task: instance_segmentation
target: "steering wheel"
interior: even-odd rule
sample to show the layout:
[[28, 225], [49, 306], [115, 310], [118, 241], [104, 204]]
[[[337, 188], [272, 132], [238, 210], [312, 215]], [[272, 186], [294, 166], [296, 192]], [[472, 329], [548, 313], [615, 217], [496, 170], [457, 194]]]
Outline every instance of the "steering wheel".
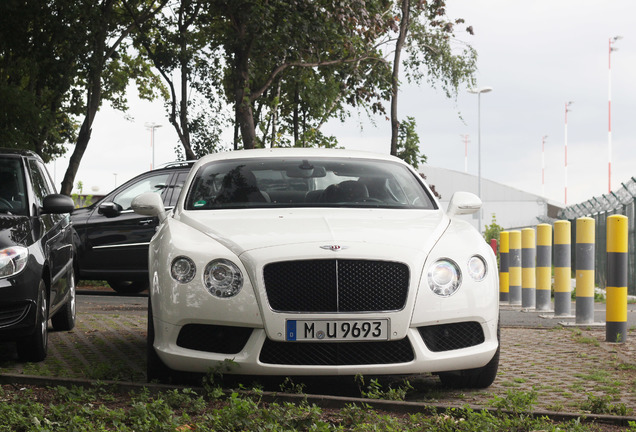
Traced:
[[7, 200], [1, 197], [0, 198], [0, 205], [1, 205], [9, 209], [13, 209], [13, 205]]

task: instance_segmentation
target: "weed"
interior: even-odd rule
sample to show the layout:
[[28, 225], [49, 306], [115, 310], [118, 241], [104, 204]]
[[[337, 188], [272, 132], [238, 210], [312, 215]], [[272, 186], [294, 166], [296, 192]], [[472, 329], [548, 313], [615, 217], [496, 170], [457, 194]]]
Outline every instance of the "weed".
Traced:
[[366, 387], [368, 391], [363, 390], [364, 386], [365, 386], [364, 377], [359, 374], [355, 376], [355, 380], [359, 387], [362, 397], [372, 399], [399, 400], [405, 400], [407, 393], [414, 389], [408, 380], [403, 380], [402, 385], [395, 389], [390, 386], [386, 391], [382, 389], [382, 386], [377, 379], [372, 379], [367, 387]]
[[296, 384], [293, 381], [290, 377], [286, 377], [284, 381], [280, 385], [280, 390], [285, 393], [303, 394], [306, 385], [304, 383]]
[[490, 400], [491, 406], [500, 410], [506, 410], [517, 414], [522, 413], [530, 412], [537, 401], [537, 392], [534, 390], [528, 392], [513, 390], [508, 390], [505, 397], [495, 396]]
[[624, 416], [630, 414], [632, 410], [626, 407], [624, 403], [617, 404], [615, 405], [611, 403], [612, 398], [608, 395], [601, 396], [597, 396], [589, 394], [586, 401], [581, 404], [581, 409], [591, 412], [593, 414], [612, 414]]

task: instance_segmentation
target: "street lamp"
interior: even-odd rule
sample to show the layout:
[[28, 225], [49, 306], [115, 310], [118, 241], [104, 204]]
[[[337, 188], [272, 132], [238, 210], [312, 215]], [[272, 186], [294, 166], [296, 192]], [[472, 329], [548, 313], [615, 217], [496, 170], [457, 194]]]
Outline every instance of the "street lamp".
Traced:
[[618, 40], [622, 39], [622, 36], [615, 36], [609, 39], [608, 60], [608, 193], [612, 192], [611, 191], [611, 173], [612, 151], [611, 128], [611, 53], [619, 49], [613, 46]]
[[[469, 93], [477, 94], [478, 98], [478, 195], [481, 200], [481, 132], [480, 109], [480, 101], [482, 93], [487, 93], [493, 90], [492, 87], [481, 87], [483, 88], [472, 89], [468, 89]], [[480, 209], [478, 215], [478, 229], [481, 234], [482, 231], [482, 209]]]
[[155, 163], [155, 148], [154, 143], [155, 129], [162, 127], [162, 125], [156, 124], [154, 122], [150, 123], [145, 123], [145, 127], [149, 129], [151, 132], [151, 142], [152, 156], [152, 160], [150, 168], [151, 170], [154, 169]]
[[567, 122], [568, 112], [570, 112], [569, 107], [573, 104], [572, 100], [565, 103], [565, 117], [564, 140], [565, 153], [564, 157], [565, 177], [564, 203], [567, 205], [567, 192], [568, 178], [567, 167], [568, 169], [567, 160], [567, 149], [568, 141], [567, 126]]
[[545, 196], [545, 141], [547, 137], [547, 135], [542, 137], [542, 196], [546, 197]]

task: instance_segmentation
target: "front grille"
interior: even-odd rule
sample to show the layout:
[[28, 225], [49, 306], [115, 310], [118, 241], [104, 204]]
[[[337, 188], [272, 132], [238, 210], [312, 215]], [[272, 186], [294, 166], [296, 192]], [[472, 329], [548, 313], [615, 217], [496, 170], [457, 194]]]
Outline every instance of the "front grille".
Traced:
[[21, 321], [26, 315], [28, 313], [29, 305], [28, 303], [24, 304], [14, 304], [0, 307], [0, 327], [4, 327], [12, 325]]
[[395, 262], [362, 260], [304, 260], [279, 262], [266, 265], [264, 269], [265, 288], [270, 306], [274, 311], [285, 312], [352, 312], [375, 311], [392, 311], [402, 309], [406, 303], [409, 281], [409, 270], [407, 265]]
[[177, 344], [179, 347], [201, 351], [228, 354], [234, 354], [238, 353], [243, 349], [249, 338], [252, 332], [252, 328], [213, 325], [193, 324], [187, 324], [180, 330], [177, 340]]
[[409, 340], [406, 338], [398, 341], [380, 342], [357, 342], [345, 343], [327, 342], [311, 343], [289, 342], [277, 342], [267, 339], [264, 344], [259, 358], [262, 363], [271, 364], [296, 365], [333, 366], [406, 363], [414, 360], [414, 354]]
[[476, 322], [464, 322], [457, 323], [420, 327], [418, 329], [420, 334], [429, 350], [435, 352], [449, 351], [479, 345], [485, 341], [483, 330], [481, 325]]

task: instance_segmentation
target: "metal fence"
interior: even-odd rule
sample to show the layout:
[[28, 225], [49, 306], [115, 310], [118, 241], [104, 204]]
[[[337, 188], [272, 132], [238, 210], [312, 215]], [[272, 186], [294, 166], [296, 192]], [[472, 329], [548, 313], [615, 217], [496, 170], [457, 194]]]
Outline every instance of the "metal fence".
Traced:
[[595, 219], [595, 233], [596, 237], [595, 252], [596, 256], [595, 281], [599, 288], [606, 288], [606, 257], [607, 217], [617, 214], [628, 216], [628, 295], [636, 295], [636, 178], [632, 177], [628, 182], [622, 183], [621, 188], [608, 194], [593, 198], [585, 202], [569, 206], [563, 209], [559, 215], [559, 219], [565, 219], [571, 221], [572, 237], [572, 269], [575, 270], [576, 219], [582, 217], [590, 217]]

